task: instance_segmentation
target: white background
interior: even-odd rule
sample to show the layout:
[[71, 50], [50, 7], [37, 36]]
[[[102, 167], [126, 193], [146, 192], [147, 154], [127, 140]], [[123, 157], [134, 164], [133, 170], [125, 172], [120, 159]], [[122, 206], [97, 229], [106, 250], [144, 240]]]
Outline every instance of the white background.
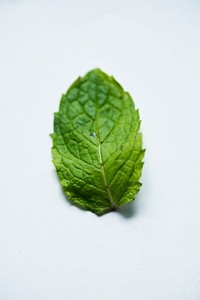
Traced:
[[[200, 133], [200, 2], [196, 0], [181, 1], [81, 0], [28, 1], [0, 0], [0, 160], [0, 300], [7, 300], [150, 300], [200, 300]], [[118, 212], [113, 212], [100, 217], [70, 205], [61, 190], [51, 159], [51, 140], [49, 136], [53, 129], [53, 112], [57, 111], [61, 95], [75, 79], [95, 67], [100, 68], [117, 79], [132, 95], [141, 115], [146, 154], [142, 180], [143, 186], [135, 202], [124, 207]]]

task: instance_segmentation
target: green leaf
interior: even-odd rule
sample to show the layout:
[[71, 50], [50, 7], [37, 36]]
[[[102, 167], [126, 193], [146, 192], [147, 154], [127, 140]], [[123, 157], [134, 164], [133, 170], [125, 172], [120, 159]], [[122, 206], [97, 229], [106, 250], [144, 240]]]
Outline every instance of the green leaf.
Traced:
[[144, 152], [142, 149], [142, 135], [139, 131], [140, 127], [139, 111], [135, 109], [134, 103], [129, 93], [125, 92], [118, 82], [112, 77], [110, 77], [99, 69], [94, 69], [86, 74], [83, 78], [78, 78], [68, 90], [66, 94], [62, 96], [58, 112], [54, 114], [54, 133], [52, 134], [53, 144], [52, 150], [53, 160], [55, 166], [59, 177], [59, 180], [68, 198], [79, 207], [89, 210], [99, 215], [114, 209], [134, 199], [140, 188], [141, 184], [139, 180], [142, 171]]

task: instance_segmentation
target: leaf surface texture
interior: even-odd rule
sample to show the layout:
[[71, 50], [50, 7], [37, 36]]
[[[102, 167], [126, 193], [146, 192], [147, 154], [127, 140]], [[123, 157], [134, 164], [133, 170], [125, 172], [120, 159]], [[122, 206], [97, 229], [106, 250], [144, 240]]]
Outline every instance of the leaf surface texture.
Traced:
[[53, 145], [52, 149], [53, 161], [57, 171], [61, 185], [69, 199], [76, 205], [100, 215], [133, 200], [140, 189], [141, 184], [139, 180], [142, 171], [144, 151], [142, 148], [142, 134], [139, 132], [140, 128], [140, 119], [138, 110], [135, 109], [134, 103], [129, 93], [125, 92], [118, 82], [114, 78], [107, 75], [99, 69], [94, 69], [81, 78], [77, 79], [68, 90], [66, 94], [62, 96], [58, 113], [54, 113], [54, 133], [51, 135], [53, 139]]

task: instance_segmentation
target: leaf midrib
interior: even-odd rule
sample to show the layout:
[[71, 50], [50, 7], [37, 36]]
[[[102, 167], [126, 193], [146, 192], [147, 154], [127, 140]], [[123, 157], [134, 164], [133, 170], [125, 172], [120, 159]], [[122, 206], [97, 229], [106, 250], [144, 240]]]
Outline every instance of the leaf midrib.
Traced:
[[100, 167], [102, 174], [103, 179], [106, 191], [108, 195], [109, 200], [111, 207], [112, 208], [116, 208], [117, 206], [113, 199], [111, 191], [107, 181], [105, 170], [103, 164], [102, 154], [101, 147], [101, 143], [100, 143], [98, 127], [97, 128], [96, 124], [95, 122], [96, 135], [98, 147], [98, 153], [99, 157]]

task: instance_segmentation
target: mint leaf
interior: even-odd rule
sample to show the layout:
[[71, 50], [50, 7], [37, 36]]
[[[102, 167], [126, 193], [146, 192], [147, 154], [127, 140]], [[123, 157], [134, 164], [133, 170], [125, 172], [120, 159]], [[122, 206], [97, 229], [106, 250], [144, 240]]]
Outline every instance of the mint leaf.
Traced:
[[143, 163], [144, 150], [142, 150], [142, 134], [139, 133], [140, 125], [139, 112], [135, 108], [132, 98], [120, 85], [113, 77], [110, 77], [99, 69], [94, 69], [86, 74], [83, 78], [78, 78], [68, 90], [66, 94], [62, 96], [58, 113], [54, 113], [54, 133], [51, 135], [53, 139], [52, 156], [53, 154], [53, 162], [56, 168], [60, 182], [66, 194], [71, 201], [82, 208], [89, 210], [99, 215], [114, 209], [128, 202], [132, 201], [139, 190], [141, 185], [139, 181], [141, 174]]

